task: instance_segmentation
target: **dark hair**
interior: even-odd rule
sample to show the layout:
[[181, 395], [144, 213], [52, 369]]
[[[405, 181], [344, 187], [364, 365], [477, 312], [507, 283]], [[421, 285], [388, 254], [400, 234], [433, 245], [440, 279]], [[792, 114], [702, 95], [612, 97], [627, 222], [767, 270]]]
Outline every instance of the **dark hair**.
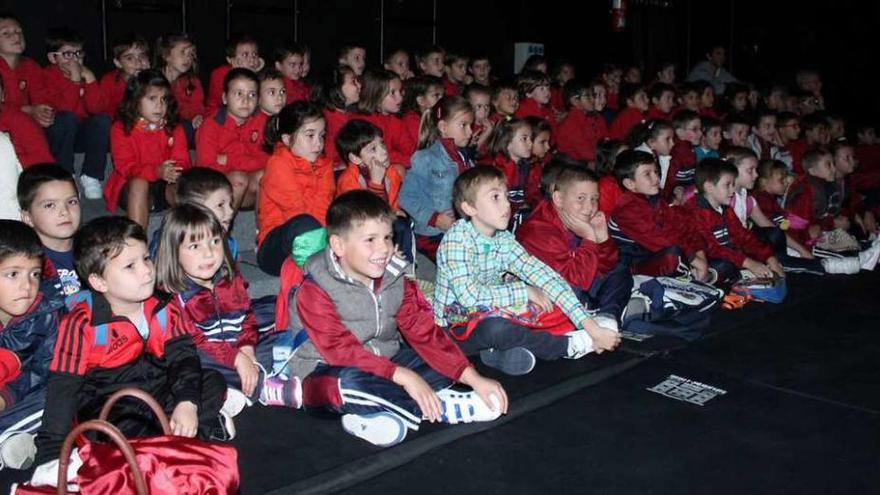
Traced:
[[800, 119], [796, 113], [792, 112], [784, 111], [786, 112], [781, 112], [777, 114], [777, 125], [794, 120], [798, 121], [800, 124]]
[[800, 124], [801, 128], [804, 133], [813, 131], [820, 127], [829, 127], [828, 123], [824, 116], [819, 113], [814, 113], [801, 117]]
[[307, 50], [304, 46], [291, 42], [288, 42], [277, 45], [273, 54], [273, 62], [282, 62], [287, 58], [294, 55], [297, 55], [304, 58]]
[[571, 99], [586, 94], [592, 94], [592, 86], [575, 78], [567, 82], [563, 87], [563, 97], [566, 107], [571, 107]]
[[421, 118], [419, 134], [418, 149], [425, 149], [432, 145], [439, 137], [439, 130], [438, 125], [441, 120], [451, 119], [455, 115], [460, 112], [465, 112], [474, 113], [473, 108], [467, 100], [460, 96], [454, 96], [441, 98], [430, 111], [424, 113]]
[[704, 136], [707, 134], [709, 130], [716, 127], [718, 128], [722, 128], [722, 122], [717, 118], [705, 116], [700, 118], [701, 124], [701, 128]]
[[758, 171], [758, 180], [767, 180], [777, 173], [780, 172], [787, 176], [788, 172], [788, 168], [786, 164], [779, 160], [768, 160], [770, 159], [760, 161], [757, 171]]
[[63, 45], [84, 45], [84, 38], [79, 32], [69, 27], [64, 26], [62, 27], [56, 27], [49, 30], [45, 41], [46, 45], [46, 53], [48, 54], [59, 51]]
[[431, 55], [436, 53], [440, 55], [445, 58], [445, 49], [438, 45], [429, 45], [419, 50], [416, 54], [416, 65], [420, 70], [420, 66], [424, 59]]
[[352, 190], [338, 196], [329, 206], [326, 216], [326, 228], [328, 236], [336, 235], [341, 237], [357, 224], [372, 220], [386, 221], [390, 224], [394, 222], [395, 215], [389, 204], [379, 196], [367, 190]]
[[352, 68], [344, 64], [340, 64], [335, 66], [327, 72], [321, 81], [312, 88], [311, 95], [311, 100], [324, 109], [344, 109], [346, 106], [346, 101], [341, 89], [345, 82], [345, 78], [349, 74], [358, 79], [358, 76]]
[[453, 186], [452, 197], [454, 207], [461, 217], [466, 217], [461, 208], [462, 202], [474, 203], [476, 191], [481, 185], [494, 180], [499, 180], [506, 185], [506, 180], [504, 174], [497, 168], [493, 166], [483, 165], [478, 165], [467, 170], [461, 173], [456, 179]]
[[20, 208], [25, 211], [29, 210], [36, 195], [40, 187], [49, 182], [56, 181], [69, 182], [73, 187], [75, 192], [78, 194], [78, 189], [76, 181], [71, 173], [65, 170], [56, 164], [46, 163], [42, 164], [35, 164], [24, 169], [19, 176], [17, 186], [17, 197]]
[[563, 59], [559, 59], [561, 60], [556, 60], [550, 69], [549, 74], [554, 81], [557, 81], [562, 71], [566, 66], [571, 67], [574, 72], [575, 68], [574, 64], [569, 60]]
[[754, 113], [753, 126], [758, 127], [760, 124], [762, 119], [766, 117], [772, 117], [778, 120], [778, 115], [774, 110], [766, 109], [761, 109]]
[[362, 49], [366, 52], [366, 48], [360, 44], [350, 43], [341, 46], [337, 53], [337, 60], [347, 56], [351, 51], [358, 48]]
[[678, 86], [677, 97], [681, 98], [690, 93], [694, 93], [698, 95], [700, 94], [699, 88], [692, 82], [683, 82]]
[[21, 221], [5, 219], [0, 219], [0, 262], [5, 261], [9, 257], [18, 255], [22, 255], [31, 258], [37, 258], [43, 255], [43, 246], [39, 238], [34, 229]]
[[380, 128], [365, 120], [359, 119], [353, 119], [348, 122], [339, 132], [335, 140], [335, 145], [340, 158], [347, 163], [349, 160], [349, 154], [359, 155], [363, 148], [378, 137], [383, 137], [383, 132]]
[[628, 83], [621, 83], [619, 90], [619, 101], [626, 104], [630, 100], [634, 99], [637, 94], [641, 92], [645, 92], [645, 88], [642, 84]]
[[845, 139], [840, 139], [833, 142], [829, 145], [829, 151], [833, 157], [836, 157], [837, 153], [844, 149], [848, 148], [853, 150], [854, 148], [853, 144]]
[[252, 81], [259, 89], [259, 78], [254, 72], [246, 68], [233, 68], [225, 75], [223, 82], [223, 93], [229, 92], [229, 88], [232, 82], [238, 79], [242, 79]]
[[696, 90], [700, 96], [708, 89], [712, 89], [714, 94], [714, 86], [710, 82], [701, 80], [697, 80], [690, 82]]
[[525, 98], [527, 94], [532, 92], [536, 88], [543, 85], [550, 86], [550, 79], [548, 75], [540, 71], [524, 68], [519, 74], [516, 79], [516, 85], [520, 98]]
[[752, 149], [738, 146], [731, 146], [726, 149], [722, 158], [735, 166], [737, 166], [744, 160], [748, 158], [753, 158], [757, 160], [758, 157]]
[[275, 145], [282, 140], [283, 135], [293, 135], [304, 125], [310, 122], [320, 119], [325, 119], [321, 110], [317, 105], [307, 101], [301, 100], [285, 106], [279, 113], [273, 116], [267, 121], [265, 130], [264, 149], [271, 152]]
[[625, 139], [626, 144], [631, 148], [635, 148], [651, 140], [657, 139], [662, 131], [666, 130], [673, 131], [674, 129], [671, 123], [662, 119], [655, 119], [640, 123], [634, 126], [627, 135]]
[[266, 81], [271, 81], [278, 80], [283, 81], [284, 77], [282, 73], [273, 67], [266, 66], [256, 74], [258, 82], [261, 84]]
[[534, 54], [529, 56], [523, 64], [522, 69], [520, 73], [528, 71], [535, 71], [540, 72], [537, 68], [542, 64], [546, 66], [548, 65], [547, 59], [542, 55]]
[[114, 59], [118, 59], [125, 51], [133, 47], [141, 47], [148, 52], [150, 47], [145, 38], [139, 34], [133, 33], [127, 33], [118, 37], [113, 41], [112, 48], [112, 54]]
[[161, 224], [157, 252], [155, 256], [157, 284], [162, 290], [173, 293], [180, 293], [187, 289], [189, 278], [180, 264], [179, 250], [181, 244], [189, 242], [197, 242], [204, 239], [206, 230], [209, 235], [220, 238], [223, 252], [223, 262], [219, 268], [227, 280], [231, 280], [235, 275], [234, 266], [223, 226], [214, 214], [208, 209], [203, 206], [192, 203], [181, 203], [166, 211]]
[[486, 86], [482, 85], [478, 83], [472, 83], [465, 86], [461, 93], [462, 96], [469, 101], [472, 95], [481, 94], [489, 97], [491, 103], [492, 92], [490, 88]]
[[[155, 44], [153, 68], [163, 71], [167, 67], [167, 63], [166, 59], [170, 54], [174, 47], [181, 43], [188, 43], [195, 46], [194, 41], [185, 33], [170, 33], [158, 37]], [[195, 90], [195, 86], [198, 76], [198, 59], [194, 55], [193, 60], [193, 64], [189, 72], [179, 77], [186, 77], [187, 81], [186, 91], [191, 93]]]
[[616, 158], [626, 145], [620, 140], [607, 139], [597, 144], [596, 150], [596, 171], [599, 176], [613, 175]]
[[513, 91], [518, 93], [517, 85], [515, 80], [509, 79], [502, 79], [495, 82], [492, 87], [492, 93], [491, 97], [493, 101], [504, 91]]
[[450, 66], [455, 63], [459, 61], [468, 61], [469, 57], [459, 52], [453, 52], [447, 51], [444, 55], [444, 66]]
[[724, 94], [727, 99], [732, 101], [737, 94], [744, 93], [749, 94], [749, 87], [744, 84], [735, 82], [731, 82], [726, 85]]
[[508, 148], [514, 137], [517, 131], [524, 128], [528, 129], [530, 136], [532, 132], [531, 126], [526, 119], [517, 119], [515, 118], [508, 121], [503, 119], [498, 121], [491, 134], [488, 140], [487, 147], [487, 153], [490, 155], [499, 155], [508, 156]]
[[728, 132], [732, 129], [733, 125], [743, 125], [750, 129], [751, 123], [750, 119], [746, 116], [742, 114], [738, 113], [733, 113], [727, 115], [724, 120], [723, 131]]
[[829, 150], [823, 147], [813, 147], [805, 151], [802, 157], [802, 161], [803, 169], [806, 171], [813, 169], [824, 156], [832, 156]]
[[140, 241], [147, 245], [147, 238], [144, 229], [138, 224], [128, 218], [117, 216], [102, 216], [94, 219], [85, 224], [76, 234], [74, 244], [74, 256], [76, 269], [80, 278], [92, 288], [88, 281], [90, 275], [95, 274], [103, 277], [107, 262], [120, 254], [129, 240]]
[[177, 203], [203, 203], [206, 198], [215, 191], [224, 189], [232, 193], [232, 186], [225, 174], [216, 170], [205, 167], [193, 167], [182, 172], [177, 182]]
[[676, 92], [674, 87], [672, 85], [665, 83], [657, 82], [650, 87], [649, 96], [652, 101], [655, 99], [660, 99], [665, 92], [670, 92], [675, 96]]
[[170, 84], [163, 74], [158, 69], [146, 69], [139, 72], [127, 81], [124, 93], [123, 101], [117, 112], [117, 117], [123, 124], [125, 134], [129, 135], [140, 117], [140, 101], [146, 94], [149, 88], [155, 87], [164, 89], [166, 93], [165, 98], [167, 104], [165, 118], [165, 132], [170, 136], [179, 122], [178, 117], [178, 107]]
[[20, 20], [19, 19], [16, 15], [11, 12], [7, 11], [0, 11], [0, 21], [7, 20], [12, 20], [20, 24], [21, 24]]
[[629, 149], [619, 153], [615, 161], [613, 172], [616, 179], [621, 188], [625, 190], [624, 181], [626, 179], [634, 180], [637, 169], [642, 165], [652, 165], [656, 167], [657, 163], [655, 158], [651, 153]]
[[400, 77], [396, 73], [383, 69], [372, 69], [364, 72], [361, 78], [361, 92], [358, 107], [359, 111], [365, 113], [373, 113], [380, 112], [383, 99], [388, 93], [392, 81], [396, 80], [400, 81]]
[[409, 78], [403, 82], [404, 92], [404, 96], [401, 108], [402, 111], [414, 111], [421, 115], [422, 111], [417, 100], [418, 97], [425, 96], [432, 87], [438, 87], [443, 89], [443, 80], [435, 76], [422, 75]]
[[700, 117], [698, 113], [691, 110], [684, 109], [675, 113], [672, 119], [672, 125], [674, 129], [682, 129], [689, 123], [695, 120], [700, 121]]
[[598, 176], [582, 162], [575, 164], [568, 164], [560, 168], [556, 174], [549, 193], [562, 190], [568, 187], [572, 182], [591, 182], [598, 183]]
[[549, 199], [552, 195], [557, 176], [562, 169], [571, 166], [587, 167], [586, 163], [569, 157], [563, 154], [559, 154], [554, 156], [542, 170], [541, 174], [540, 189], [544, 197]]
[[735, 179], [738, 175], [738, 169], [733, 164], [721, 159], [712, 157], [708, 157], [700, 161], [696, 168], [695, 177], [695, 184], [697, 191], [701, 194], [705, 192], [704, 186], [708, 182], [716, 186], [724, 175], [732, 175]]
[[229, 58], [235, 58], [237, 49], [240, 45], [250, 43], [256, 45], [259, 52], [259, 45], [256, 39], [249, 35], [244, 33], [233, 33], [227, 41], [225, 48], [226, 56]]

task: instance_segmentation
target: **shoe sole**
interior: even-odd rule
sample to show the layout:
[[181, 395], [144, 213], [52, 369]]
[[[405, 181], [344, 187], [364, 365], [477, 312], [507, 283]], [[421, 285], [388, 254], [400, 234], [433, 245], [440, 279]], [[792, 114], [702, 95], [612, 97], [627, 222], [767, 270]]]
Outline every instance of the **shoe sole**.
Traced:
[[536, 359], [533, 353], [520, 347], [501, 351], [484, 350], [480, 352], [480, 356], [483, 363], [488, 366], [499, 370], [511, 376], [520, 376], [525, 375], [532, 371], [536, 364]]
[[11, 469], [21, 470], [28, 469], [33, 463], [35, 458], [36, 450], [33, 435], [26, 433], [20, 433], [8, 437], [0, 446], [0, 464], [4, 467]]
[[406, 437], [407, 429], [402, 420], [387, 412], [381, 412], [373, 414], [363, 415], [347, 414], [342, 417], [341, 421], [343, 428], [347, 433], [380, 447], [390, 447], [403, 441]]

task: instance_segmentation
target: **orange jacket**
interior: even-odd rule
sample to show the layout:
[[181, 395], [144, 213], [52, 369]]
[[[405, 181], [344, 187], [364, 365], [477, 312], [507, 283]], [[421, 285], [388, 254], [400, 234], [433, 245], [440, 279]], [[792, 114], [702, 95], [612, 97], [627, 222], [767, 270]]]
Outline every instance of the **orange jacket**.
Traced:
[[323, 155], [313, 163], [294, 155], [284, 144], [278, 144], [267, 163], [260, 184], [257, 215], [258, 225], [257, 242], [259, 246], [270, 231], [292, 218], [302, 214], [312, 215], [321, 225], [325, 223], [327, 210], [335, 195], [335, 187], [332, 163]]
[[387, 168], [385, 178], [382, 184], [374, 184], [369, 182], [369, 178], [363, 174], [358, 166], [354, 164], [349, 164], [345, 170], [341, 173], [337, 181], [337, 196], [352, 190], [360, 190], [364, 189], [369, 190], [379, 195], [388, 202], [395, 211], [399, 211], [399, 193], [402, 183], [402, 179], [399, 172], [393, 167]]

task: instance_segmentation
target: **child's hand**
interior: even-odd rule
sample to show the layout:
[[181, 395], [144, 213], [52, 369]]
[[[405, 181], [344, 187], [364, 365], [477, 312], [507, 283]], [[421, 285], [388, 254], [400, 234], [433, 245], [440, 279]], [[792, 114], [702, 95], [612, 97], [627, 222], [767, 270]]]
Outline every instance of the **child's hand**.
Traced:
[[383, 184], [389, 164], [387, 160], [384, 162], [377, 160], [372, 160], [368, 166], [370, 181], [375, 184]]
[[775, 256], [768, 259], [767, 262], [768, 267], [777, 275], [781, 278], [784, 278], [785, 276], [784, 268]]
[[544, 293], [541, 289], [528, 285], [526, 285], [528, 300], [537, 306], [543, 311], [550, 312], [553, 308], [553, 303]]
[[878, 226], [876, 218], [873, 212], [869, 211], [866, 211], [863, 216], [862, 220], [864, 228], [867, 233], [878, 233]]
[[454, 217], [447, 213], [440, 213], [436, 218], [435, 227], [443, 231], [447, 231], [451, 228], [455, 221]]
[[685, 201], [684, 194], [684, 187], [680, 186], [676, 186], [673, 190], [673, 194], [674, 198], [672, 204], [678, 206], [684, 205]]
[[[469, 366], [462, 373], [458, 381], [471, 387], [489, 408], [501, 414], [506, 414], [508, 410], [508, 398], [505, 391], [499, 382], [484, 377], [477, 372], [473, 366]], [[496, 410], [491, 397], [496, 396], [500, 410]]]
[[74, 82], [79, 84], [83, 79], [83, 66], [80, 61], [76, 59], [70, 60], [59, 61], [58, 66], [64, 76]]
[[692, 271], [693, 276], [699, 281], [705, 282], [708, 278], [708, 263], [703, 252], [701, 250], [693, 259], [690, 264]]
[[197, 115], [192, 119], [191, 123], [194, 129], [198, 129], [202, 123], [203, 121], [203, 116], [201, 115]]
[[600, 243], [605, 242], [609, 237], [607, 222], [607, 218], [603, 212], [597, 211], [590, 219], [590, 224], [593, 228], [595, 235], [595, 242]]
[[91, 83], [96, 81], [96, 77], [92, 71], [86, 66], [81, 66], [81, 76], [86, 83]]
[[834, 225], [836, 229], [841, 229], [847, 232], [851, 226], [849, 218], [841, 215], [834, 218]]
[[590, 336], [593, 341], [594, 350], [598, 355], [605, 351], [612, 351], [618, 347], [621, 341], [620, 333], [610, 328], [601, 327], [592, 319], [586, 319], [581, 322], [581, 326]]
[[398, 366], [395, 370], [391, 380], [402, 387], [414, 401], [415, 400], [422, 412], [423, 417], [429, 421], [434, 422], [439, 421], [441, 414], [441, 408], [440, 401], [433, 389], [418, 374], [407, 368]]
[[584, 218], [572, 215], [564, 211], [560, 211], [560, 217], [565, 227], [579, 237], [593, 242], [597, 242], [597, 235], [590, 221]]
[[[234, 365], [241, 381], [241, 389], [244, 394], [249, 397], [252, 395], [256, 387], [260, 372], [255, 363], [255, 357], [253, 354], [253, 347], [249, 346], [241, 347], [235, 359]], [[250, 353], [246, 352], [246, 349], [250, 349]]]
[[818, 225], [810, 225], [808, 228], [808, 232], [811, 239], [815, 239], [820, 237], [822, 234], [822, 230], [820, 226]]
[[182, 168], [176, 166], [176, 160], [167, 160], [161, 163], [159, 167], [159, 175], [162, 180], [171, 184], [175, 183], [179, 177], [182, 171]]
[[192, 438], [196, 436], [198, 425], [198, 418], [196, 405], [188, 401], [184, 401], [177, 404], [172, 413], [170, 420], [172, 434], [185, 437]]
[[752, 272], [756, 277], [761, 278], [770, 278], [774, 275], [770, 268], [766, 265], [751, 258], [747, 258], [743, 263], [743, 268], [744, 268]]
[[54, 109], [47, 105], [41, 104], [39, 105], [35, 105], [28, 107], [22, 107], [22, 110], [32, 116], [37, 123], [42, 127], [48, 127], [54, 124], [55, 114]]

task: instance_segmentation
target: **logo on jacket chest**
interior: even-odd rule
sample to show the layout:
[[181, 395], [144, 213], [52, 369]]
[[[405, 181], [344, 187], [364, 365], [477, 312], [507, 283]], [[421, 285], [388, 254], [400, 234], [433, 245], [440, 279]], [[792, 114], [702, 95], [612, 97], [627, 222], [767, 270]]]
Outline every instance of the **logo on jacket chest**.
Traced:
[[129, 341], [128, 336], [119, 333], [117, 329], [110, 329], [110, 344], [108, 348], [108, 353], [110, 354], [114, 353], [124, 347]]
[[18, 85], [19, 89], [23, 91], [27, 89], [27, 81], [23, 79], [20, 79]]
[[253, 130], [250, 137], [252, 143], [257, 143], [259, 137], [259, 133], [257, 130]]
[[721, 224], [714, 227], [712, 231], [718, 243], [722, 245], [730, 245], [730, 238], [729, 231], [726, 225]]
[[167, 143], [167, 147], [171, 148], [174, 144], [174, 137], [172, 136], [168, 138]]

